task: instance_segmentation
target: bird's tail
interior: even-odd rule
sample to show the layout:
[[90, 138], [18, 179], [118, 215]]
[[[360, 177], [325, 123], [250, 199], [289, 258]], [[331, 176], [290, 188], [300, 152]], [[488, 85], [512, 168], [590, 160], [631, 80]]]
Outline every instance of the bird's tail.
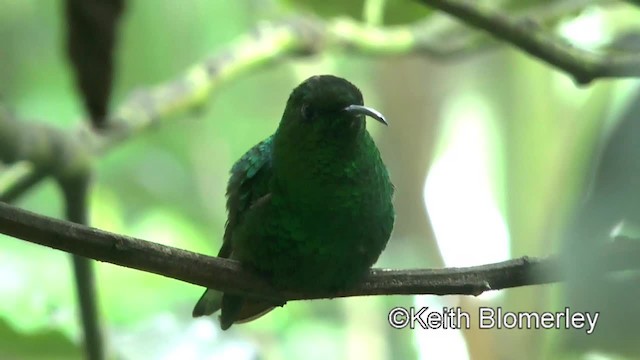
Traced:
[[193, 309], [192, 316], [195, 317], [210, 315], [216, 312], [221, 309], [222, 305], [222, 298], [224, 294], [219, 291], [211, 289], [207, 289], [201, 297]]
[[266, 314], [274, 308], [273, 304], [251, 298], [248, 298], [236, 295], [224, 294], [223, 292], [211, 289], [207, 289], [195, 306], [192, 313], [193, 317], [210, 315], [221, 309], [220, 322], [221, 328], [225, 330], [235, 323], [242, 323], [254, 320]]

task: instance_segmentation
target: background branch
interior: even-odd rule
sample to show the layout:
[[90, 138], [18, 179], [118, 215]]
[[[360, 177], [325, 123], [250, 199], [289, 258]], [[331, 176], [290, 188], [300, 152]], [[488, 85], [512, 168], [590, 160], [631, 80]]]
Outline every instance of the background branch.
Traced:
[[[259, 25], [256, 29], [230, 43], [228, 47], [192, 67], [181, 77], [152, 87], [135, 91], [107, 119], [106, 128], [98, 134], [90, 130], [84, 122], [74, 131], [64, 132], [54, 127], [21, 120], [0, 107], [0, 160], [8, 164], [26, 160], [34, 166], [17, 177], [14, 183], [0, 188], [0, 201], [13, 201], [44, 179], [49, 173], [64, 174], [75, 171], [72, 165], [102, 154], [116, 145], [158, 123], [201, 107], [223, 83], [255, 69], [291, 55], [313, 55], [321, 52], [342, 50], [371, 56], [424, 55], [440, 59], [458, 58], [494, 48], [495, 42], [492, 38], [446, 20], [438, 13], [425, 20], [412, 25], [384, 27], [370, 26], [346, 18], [326, 21], [311, 17], [298, 17], [277, 23]], [[487, 22], [498, 21], [497, 30], [501, 33], [515, 27], [517, 38], [530, 36], [521, 32], [533, 30], [521, 27], [533, 23], [533, 18], [540, 23], [552, 23], [589, 4], [611, 4], [611, 0], [575, 1], [567, 5], [541, 9], [535, 8], [520, 13], [515, 20], [508, 19], [489, 9], [479, 9], [455, 2], [443, 2], [443, 10], [457, 15], [472, 24], [476, 21], [488, 27]], [[536, 46], [547, 46], [548, 40], [539, 32], [540, 41]], [[573, 49], [568, 54], [581, 55], [582, 51]], [[443, 37], [452, 41], [442, 41]]]
[[[88, 359], [96, 360], [105, 359], [102, 333], [100, 325], [100, 319], [97, 302], [97, 292], [95, 283], [94, 266], [93, 261], [83, 256], [72, 254], [72, 258], [80, 316], [84, 337], [85, 351]], [[74, 177], [58, 179], [58, 183], [64, 198], [66, 217], [68, 221], [82, 225], [88, 225], [89, 201], [89, 195], [91, 175], [91, 168], [87, 168], [82, 171], [78, 171]]]
[[[478, 295], [485, 291], [562, 281], [565, 277], [560, 269], [561, 258], [556, 256], [540, 259], [526, 257], [499, 263], [463, 268], [407, 270], [391, 270], [373, 269], [363, 282], [357, 286], [338, 293], [320, 292], [316, 293], [278, 292], [259, 276], [242, 268], [239, 263], [233, 260], [207, 256], [143, 240], [104, 231], [43, 216], [5, 204], [0, 202], [0, 232], [13, 237], [93, 259], [161, 275], [198, 285], [223, 291], [261, 297], [282, 305], [286, 300], [297, 300], [372, 295], [413, 294], [427, 294], [444, 295], [455, 294]], [[620, 237], [597, 252], [604, 270], [614, 271], [640, 268], [637, 260], [640, 255], [640, 242]]]
[[612, 78], [635, 77], [640, 76], [640, 57], [634, 54], [600, 55], [573, 46], [566, 41], [545, 31], [538, 23], [529, 18], [522, 19], [512, 18], [490, 7], [485, 6], [478, 3], [460, 0], [417, 0], [425, 5], [438, 9], [451, 15], [466, 24], [488, 32], [498, 39], [503, 40], [558, 69], [564, 71], [573, 76], [577, 84], [585, 85], [598, 78]]
[[8, 180], [4, 184], [0, 184], [0, 202], [13, 203], [22, 195], [45, 178], [46, 178], [47, 174], [41, 171], [35, 171], [25, 162], [21, 162], [22, 165], [28, 165], [25, 167], [18, 164], [6, 172], [10, 173], [14, 170], [19, 170], [15, 176]]

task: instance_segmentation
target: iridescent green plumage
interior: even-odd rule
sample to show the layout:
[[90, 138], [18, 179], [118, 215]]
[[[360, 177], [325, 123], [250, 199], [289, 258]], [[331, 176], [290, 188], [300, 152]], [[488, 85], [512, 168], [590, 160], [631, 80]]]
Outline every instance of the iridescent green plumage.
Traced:
[[[364, 113], [385, 122], [377, 112], [364, 107], [361, 93], [354, 85], [338, 77], [325, 75], [309, 78], [292, 92], [276, 133], [251, 149], [233, 166], [227, 190], [228, 219], [222, 247], [218, 256], [232, 258], [261, 273], [277, 287], [303, 291], [324, 289], [337, 290], [353, 284], [362, 278], [377, 259], [385, 247], [393, 227], [394, 211], [392, 204], [393, 187], [377, 148], [365, 128]], [[271, 309], [271, 305], [258, 300], [223, 294], [214, 290], [207, 290], [194, 309], [193, 316], [208, 315], [221, 308], [221, 326], [224, 330], [234, 323], [252, 319]]]

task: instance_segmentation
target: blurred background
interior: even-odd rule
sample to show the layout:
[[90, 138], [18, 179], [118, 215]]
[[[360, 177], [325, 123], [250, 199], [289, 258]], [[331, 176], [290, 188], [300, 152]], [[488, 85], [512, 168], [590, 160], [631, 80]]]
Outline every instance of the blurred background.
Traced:
[[[397, 219], [391, 241], [375, 267], [402, 269], [478, 265], [524, 256], [542, 256], [581, 248], [579, 226], [628, 198], [631, 207], [600, 225], [605, 234], [635, 209], [634, 188], [625, 174], [638, 160], [637, 91], [637, 80], [600, 80], [587, 87], [577, 87], [569, 77], [505, 44], [464, 58], [437, 61], [423, 55], [375, 56], [329, 51], [310, 57], [296, 56], [234, 77], [217, 90], [205, 106], [178, 116], [120, 145], [100, 159], [91, 192], [91, 226], [215, 256], [221, 243], [225, 218], [225, 189], [230, 167], [250, 147], [275, 131], [290, 90], [310, 75], [329, 73], [347, 78], [361, 88], [367, 104], [383, 112], [390, 121], [388, 129], [368, 123], [396, 186]], [[490, 292], [480, 296], [380, 296], [290, 303], [259, 320], [221, 332], [216, 317], [191, 319], [191, 309], [204, 289], [186, 283], [100, 262], [97, 266], [98, 301], [109, 358], [118, 359], [326, 359], [604, 359], [637, 358], [634, 297], [624, 296], [625, 279], [604, 294], [600, 287], [545, 285]], [[275, 21], [293, 13], [312, 13], [328, 18], [340, 15], [371, 21], [364, 1], [316, 3], [312, 1], [128, 0], [121, 20], [116, 58], [112, 108], [136, 90], [181, 76], [188, 67], [224, 49], [230, 42], [251, 31], [259, 21]], [[65, 253], [0, 236], [0, 359], [70, 359], [83, 357], [71, 262]], [[64, 50], [65, 26], [63, 1], [0, 0], [0, 101], [20, 118], [37, 119], [71, 131], [86, 115]], [[389, 309], [398, 306], [460, 307], [474, 315], [478, 306], [499, 306], [508, 311], [557, 311], [578, 302], [583, 310], [602, 311], [601, 317], [611, 319], [600, 337], [557, 330], [451, 330], [393, 329], [386, 323]], [[633, 5], [621, 3], [603, 7], [587, 6], [558, 20], [549, 30], [584, 49], [627, 51], [638, 47], [636, 36], [621, 37], [640, 26], [639, 13]], [[20, 206], [45, 215], [63, 218], [63, 204], [56, 187], [46, 182], [21, 199]], [[390, 0], [378, 23], [399, 25], [433, 14], [410, 1]], [[597, 175], [610, 174], [618, 198], [584, 203], [585, 196]], [[601, 171], [599, 158], [619, 165]], [[591, 263], [571, 263], [580, 272]], [[517, 7], [537, 5], [535, 1], [517, 3]], [[610, 140], [626, 134], [625, 141]]]

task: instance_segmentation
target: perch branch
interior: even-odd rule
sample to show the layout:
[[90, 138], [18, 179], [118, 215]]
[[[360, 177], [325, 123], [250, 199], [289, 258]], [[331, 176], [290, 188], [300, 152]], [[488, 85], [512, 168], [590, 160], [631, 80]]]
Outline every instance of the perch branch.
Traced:
[[[559, 255], [539, 259], [526, 257], [493, 264], [462, 268], [399, 270], [372, 269], [369, 275], [359, 285], [338, 293], [320, 292], [316, 293], [278, 292], [258, 275], [243, 269], [237, 261], [203, 255], [147, 241], [108, 232], [40, 215], [0, 202], [0, 232], [13, 237], [53, 248], [80, 256], [152, 273], [221, 291], [255, 296], [281, 304], [288, 300], [297, 300], [372, 295], [411, 294], [423, 294], [446, 295], [454, 294], [479, 295], [485, 291], [564, 281]], [[607, 271], [614, 271], [640, 268], [640, 245], [638, 241], [621, 238], [598, 250], [599, 261]]]

